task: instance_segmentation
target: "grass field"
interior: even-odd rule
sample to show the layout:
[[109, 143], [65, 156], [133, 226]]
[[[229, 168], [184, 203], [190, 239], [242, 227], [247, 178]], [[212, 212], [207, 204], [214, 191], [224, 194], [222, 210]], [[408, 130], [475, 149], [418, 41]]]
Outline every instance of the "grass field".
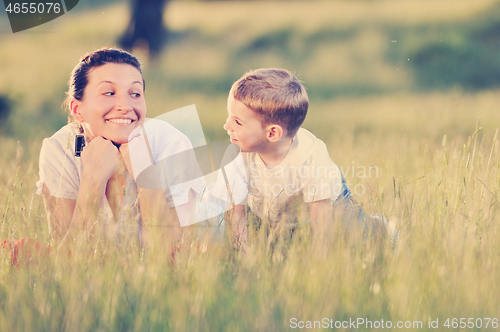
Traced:
[[[310, 110], [304, 126], [326, 142], [333, 160], [342, 168], [351, 188], [360, 194], [356, 197], [366, 211], [382, 213], [397, 223], [401, 238], [394, 249], [388, 243], [380, 249], [356, 235], [344, 236], [339, 232], [323, 245], [312, 243], [305, 233], [272, 251], [263, 233], [257, 234], [246, 257], [223, 248], [198, 249], [199, 240], [190, 242], [173, 263], [169, 250], [156, 241], [147, 253], [132, 245], [120, 248], [104, 243], [99, 253], [67, 258], [54, 255], [39, 264], [15, 270], [6, 252], [0, 252], [0, 331], [108, 330], [201, 331], [279, 331], [293, 328], [291, 321], [347, 321], [361, 318], [374, 322], [411, 323], [409, 330], [430, 330], [429, 321], [438, 321], [440, 331], [449, 317], [450, 330], [454, 318], [474, 318], [474, 330], [494, 330], [494, 320], [486, 327], [487, 318], [500, 320], [500, 247], [499, 200], [500, 190], [499, 111], [500, 89], [466, 90], [458, 85], [432, 90], [421, 85], [415, 76], [411, 55], [422, 45], [444, 38], [450, 43], [460, 43], [483, 26], [497, 22], [499, 2], [491, 0], [463, 1], [385, 1], [285, 2], [209, 2], [179, 1], [168, 4], [165, 21], [171, 31], [171, 43], [161, 58], [151, 63], [139, 49], [136, 54], [144, 60], [149, 116], [154, 116], [190, 104], [196, 104], [208, 141], [227, 140], [224, 124], [227, 93], [233, 81], [250, 68], [278, 66], [294, 70], [305, 83], [311, 98]], [[67, 121], [61, 107], [70, 71], [81, 55], [102, 46], [113, 45], [127, 23], [127, 7], [116, 3], [109, 6], [85, 9], [24, 33], [0, 35], [0, 94], [11, 98], [13, 107], [9, 133], [0, 136], [0, 238], [33, 238], [46, 243], [50, 241], [42, 199], [34, 193], [38, 174], [38, 155], [42, 141]], [[360, 169], [378, 171], [360, 175]], [[377, 329], [362, 324], [360, 330]], [[354, 330], [350, 325], [339, 330]]]

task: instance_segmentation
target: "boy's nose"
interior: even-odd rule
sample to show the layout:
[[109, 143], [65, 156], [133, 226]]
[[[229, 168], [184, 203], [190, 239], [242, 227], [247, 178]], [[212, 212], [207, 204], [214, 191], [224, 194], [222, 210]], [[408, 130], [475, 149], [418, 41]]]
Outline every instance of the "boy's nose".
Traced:
[[229, 130], [229, 118], [227, 118], [225, 123], [223, 127], [225, 130]]

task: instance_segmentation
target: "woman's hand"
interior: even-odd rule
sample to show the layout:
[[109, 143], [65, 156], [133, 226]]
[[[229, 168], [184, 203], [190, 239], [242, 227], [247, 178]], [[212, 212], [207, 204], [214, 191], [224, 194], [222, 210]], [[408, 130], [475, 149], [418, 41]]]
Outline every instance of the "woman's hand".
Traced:
[[118, 169], [121, 163], [122, 163], [120, 153], [117, 147], [110, 141], [99, 136], [94, 138], [84, 149], [81, 155], [82, 165], [83, 170], [82, 179], [89, 181], [96, 185], [100, 186], [105, 185], [110, 178]]
[[134, 176], [131, 164], [129, 149], [128, 143], [123, 143], [125, 144], [121, 144], [119, 148], [119, 153], [120, 153], [127, 170], [130, 175], [130, 176], [134, 177]]
[[87, 145], [81, 153], [82, 172], [77, 200], [66, 200], [69, 202], [62, 202], [61, 199], [57, 199], [57, 203], [66, 203], [62, 205], [68, 207], [62, 211], [68, 211], [61, 219], [58, 215], [58, 222], [64, 225], [68, 225], [66, 233], [59, 244], [59, 248], [68, 244], [65, 238], [73, 239], [82, 234], [82, 231], [94, 234], [99, 229], [97, 221], [99, 217], [99, 211], [103, 208], [106, 197], [112, 212], [117, 215], [121, 206], [122, 193], [123, 182], [123, 176], [126, 171], [125, 163], [118, 149], [111, 141], [99, 136], [93, 138]]
[[138, 136], [134, 136], [128, 143], [122, 144], [119, 149], [121, 155], [126, 166], [128, 173], [136, 180], [139, 175], [146, 169], [154, 164], [151, 148], [147, 139], [143, 134]]

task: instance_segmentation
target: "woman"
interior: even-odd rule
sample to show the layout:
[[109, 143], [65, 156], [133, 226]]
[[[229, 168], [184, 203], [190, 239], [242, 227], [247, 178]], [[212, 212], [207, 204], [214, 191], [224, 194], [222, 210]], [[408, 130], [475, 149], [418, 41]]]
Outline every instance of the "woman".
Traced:
[[[49, 138], [44, 140], [40, 156], [40, 179], [37, 183], [37, 193], [43, 195], [50, 230], [56, 245], [65, 237], [73, 239], [80, 234], [94, 235], [101, 234], [119, 241], [138, 235], [141, 242], [143, 238], [143, 221], [157, 219], [172, 226], [179, 225], [173, 204], [168, 205], [162, 190], [139, 189], [135, 183], [128, 151], [129, 136], [133, 133], [140, 133], [146, 117], [145, 86], [140, 63], [134, 56], [122, 50], [111, 48], [104, 48], [87, 54], [75, 67], [70, 78], [66, 102], [73, 120]], [[171, 125], [161, 122], [161, 130], [156, 129], [153, 134], [161, 136], [161, 151], [145, 154], [156, 158], [192, 148], [188, 139]], [[185, 197], [181, 209], [189, 210], [192, 192], [189, 187], [180, 189], [174, 194]], [[76, 135], [83, 135], [86, 144], [80, 156], [75, 149]], [[173, 226], [167, 233], [172, 234]]]

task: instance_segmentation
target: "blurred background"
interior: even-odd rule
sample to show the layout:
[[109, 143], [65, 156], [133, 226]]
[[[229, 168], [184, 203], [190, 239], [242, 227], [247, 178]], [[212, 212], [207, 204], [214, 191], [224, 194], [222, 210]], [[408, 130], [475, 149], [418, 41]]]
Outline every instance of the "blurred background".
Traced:
[[[341, 167], [348, 184], [365, 211], [380, 213], [395, 221], [401, 236], [399, 244], [378, 254], [377, 247], [338, 232], [324, 256], [294, 235], [287, 257], [275, 255], [263, 227], [248, 256], [236, 258], [230, 249], [220, 257], [215, 250], [202, 255], [196, 243], [173, 264], [170, 249], [158, 240], [149, 255], [109, 244], [100, 256], [73, 258], [66, 268], [65, 260], [54, 259], [29, 269], [13, 269], [6, 251], [0, 258], [0, 329], [7, 331], [87, 330], [92, 331], [152, 330], [165, 331], [282, 331], [292, 317], [306, 320], [328, 317], [347, 321], [361, 316], [370, 321], [411, 320], [450, 322], [453, 317], [474, 317], [477, 328], [490, 317], [500, 317], [500, 241], [500, 143], [497, 129], [500, 125], [500, 0], [218, 1], [168, 0], [81, 0], [75, 8], [58, 19], [13, 35], [4, 8], [0, 6], [0, 239], [32, 238], [46, 243], [50, 238], [42, 199], [34, 193], [38, 174], [38, 158], [42, 141], [66, 124], [67, 118], [62, 106], [71, 70], [83, 54], [105, 46], [127, 46], [143, 61], [148, 111], [150, 118], [195, 103], [208, 141], [229, 141], [224, 128], [227, 94], [233, 82], [249, 69], [280, 66], [295, 72], [307, 88], [311, 103], [304, 127], [326, 142], [332, 159]], [[150, 23], [150, 29], [134, 29], [144, 22]]]
[[[104, 46], [127, 46], [144, 62], [144, 76], [147, 83], [146, 98], [150, 117], [191, 104], [196, 104], [208, 141], [228, 139], [222, 127], [226, 116], [226, 98], [232, 83], [248, 70], [263, 67], [282, 67], [293, 71], [304, 82], [310, 96], [310, 110], [304, 126], [327, 142], [335, 162], [347, 166], [367, 154], [363, 151], [387, 153], [394, 140], [425, 146], [440, 146], [443, 138], [463, 140], [474, 131], [479, 117], [485, 131], [494, 132], [500, 123], [497, 113], [500, 99], [500, 2], [493, 0], [444, 0], [288, 1], [82, 0], [70, 13], [48, 23], [13, 35], [4, 10], [0, 15], [0, 136], [3, 146], [13, 146], [18, 139], [23, 146], [32, 146], [33, 154], [25, 158], [36, 159], [42, 139], [51, 135], [67, 122], [62, 106], [70, 72], [83, 54]], [[137, 30], [145, 21], [151, 23], [146, 32]], [[337, 155], [335, 146], [350, 146]], [[157, 32], [148, 36], [148, 29]]]

